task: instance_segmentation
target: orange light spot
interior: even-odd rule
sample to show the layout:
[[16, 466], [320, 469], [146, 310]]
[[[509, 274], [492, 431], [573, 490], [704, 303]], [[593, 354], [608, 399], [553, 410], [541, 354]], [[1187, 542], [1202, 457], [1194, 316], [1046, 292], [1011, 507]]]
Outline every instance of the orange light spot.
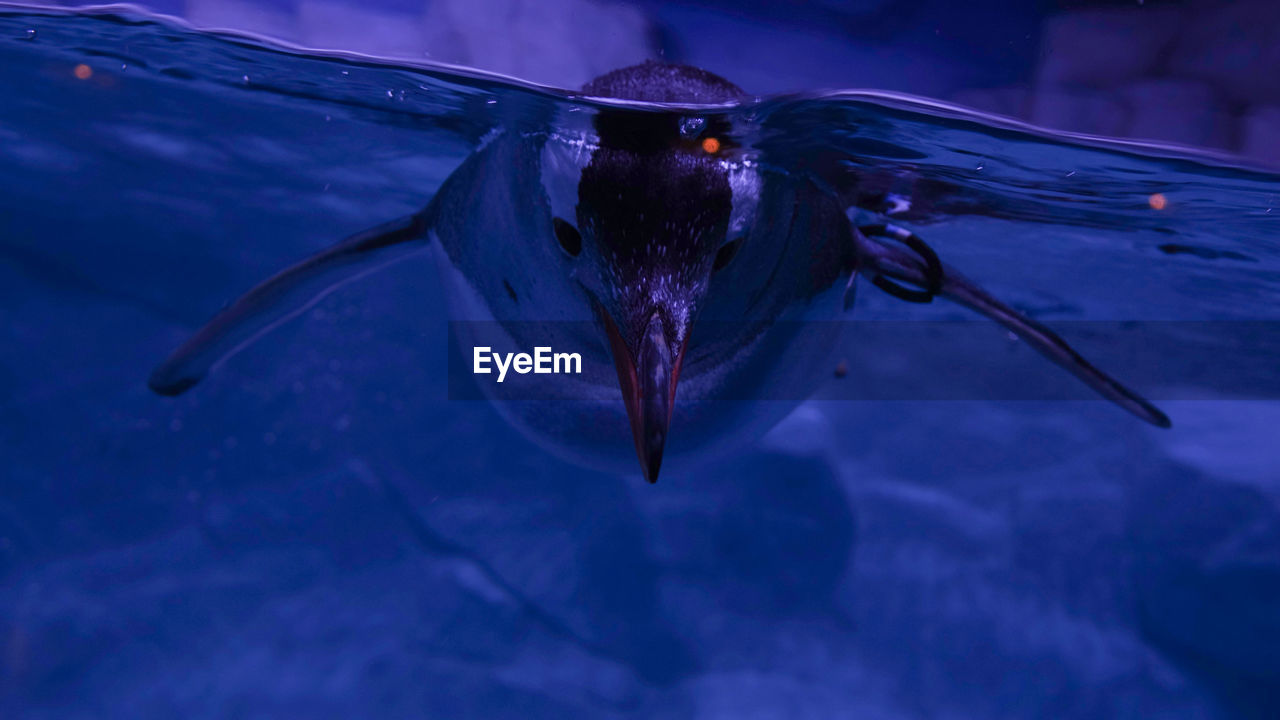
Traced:
[[1149, 203], [1150, 207], [1155, 210], [1161, 210], [1165, 209], [1168, 203], [1167, 199], [1162, 193], [1156, 193], [1149, 196]]
[[75, 66], [73, 73], [76, 78], [82, 80], [87, 80], [91, 78], [93, 74], [92, 68], [85, 64], [79, 64]]
[[710, 154], [714, 154], [720, 151], [721, 145], [720, 141], [716, 138], [712, 137], [708, 137], [703, 140], [701, 146], [704, 151]]

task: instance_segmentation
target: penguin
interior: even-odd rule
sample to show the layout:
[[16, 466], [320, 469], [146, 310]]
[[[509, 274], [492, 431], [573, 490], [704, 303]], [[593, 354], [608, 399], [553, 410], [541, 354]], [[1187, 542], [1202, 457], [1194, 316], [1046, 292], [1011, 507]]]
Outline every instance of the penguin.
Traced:
[[850, 310], [857, 277], [904, 301], [923, 303], [943, 296], [1002, 325], [1106, 398], [1152, 425], [1170, 427], [1166, 414], [1092, 365], [1051, 330], [1001, 302], [946, 264], [915, 233], [889, 224], [856, 225], [843, 198], [808, 174], [781, 167], [752, 147], [753, 128], [731, 109], [748, 98], [740, 88], [718, 75], [686, 65], [650, 61], [598, 76], [583, 87], [580, 95], [612, 101], [685, 105], [679, 109], [613, 102], [536, 126], [497, 128], [447, 179], [421, 211], [348, 238], [268, 279], [225, 308], [153, 371], [148, 386], [162, 396], [183, 394], [234, 353], [346, 283], [412, 256], [433, 256], [448, 299], [451, 325], [462, 348], [492, 341], [493, 331], [515, 347], [573, 348], [582, 355], [582, 372], [544, 383], [537, 396], [516, 401], [489, 395], [504, 419], [550, 450], [579, 464], [613, 470], [638, 461], [644, 478], [654, 483], [671, 447], [692, 461], [705, 460], [763, 434], [820, 386], [839, 356], [841, 319]]

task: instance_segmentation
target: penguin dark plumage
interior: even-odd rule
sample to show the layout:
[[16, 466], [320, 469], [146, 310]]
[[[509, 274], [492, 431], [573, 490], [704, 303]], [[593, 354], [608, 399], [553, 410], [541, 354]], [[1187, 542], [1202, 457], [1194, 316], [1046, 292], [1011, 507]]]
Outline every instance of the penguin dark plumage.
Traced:
[[721, 104], [740, 100], [746, 95], [738, 86], [715, 74], [692, 66], [651, 61], [609, 72], [588, 82], [581, 90], [589, 96], [657, 103], [701, 104]]
[[[581, 232], [599, 248], [599, 266], [621, 291], [612, 297], [596, 299], [609, 337], [637, 452], [646, 478], [655, 482], [662, 461], [681, 368], [692, 323], [697, 316], [712, 258], [725, 242], [734, 201], [727, 168], [719, 156], [724, 119], [699, 116], [693, 133], [681, 126], [685, 118], [671, 113], [605, 108], [593, 120], [600, 142], [580, 176], [576, 217]], [[732, 102], [744, 96], [742, 90], [725, 79], [698, 68], [652, 61], [607, 73], [584, 85], [583, 92], [592, 96], [658, 103], [713, 104]]]

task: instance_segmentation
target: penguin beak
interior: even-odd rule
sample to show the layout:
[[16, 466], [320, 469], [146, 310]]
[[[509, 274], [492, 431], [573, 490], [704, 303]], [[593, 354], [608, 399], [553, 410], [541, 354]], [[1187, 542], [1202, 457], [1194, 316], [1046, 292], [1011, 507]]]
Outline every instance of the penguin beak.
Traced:
[[602, 311], [625, 405], [632, 429], [634, 443], [643, 473], [650, 483], [655, 483], [659, 473], [669, 429], [676, 388], [686, 345], [674, 349], [668, 342], [667, 325], [656, 311], [648, 320], [634, 348], [625, 340], [607, 311]]

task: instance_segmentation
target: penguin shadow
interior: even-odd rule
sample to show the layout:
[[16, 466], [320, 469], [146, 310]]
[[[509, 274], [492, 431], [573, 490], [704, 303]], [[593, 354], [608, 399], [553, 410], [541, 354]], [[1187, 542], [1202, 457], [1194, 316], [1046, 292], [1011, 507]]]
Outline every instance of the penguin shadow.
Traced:
[[1138, 627], [1143, 638], [1190, 675], [1204, 681], [1221, 702], [1240, 717], [1259, 720], [1280, 717], [1280, 577], [1280, 510], [1274, 499], [1254, 488], [1216, 479], [1187, 466], [1169, 463], [1148, 469], [1132, 491], [1127, 529], [1134, 552], [1133, 575]]
[[666, 623], [658, 597], [660, 568], [646, 548], [644, 522], [626, 488], [643, 480], [584, 470], [550, 456], [495, 417], [465, 439], [474, 446], [449, 458], [433, 457], [411, 467], [380, 467], [378, 474], [388, 500], [399, 509], [418, 545], [430, 554], [464, 560], [522, 612], [526, 626], [540, 630], [594, 658], [629, 667], [639, 681], [653, 687], [667, 687], [699, 671], [697, 652]]
[[[768, 634], [778, 621], [816, 621], [851, 630], [851, 621], [838, 608], [837, 589], [848, 568], [856, 540], [856, 515], [829, 462], [820, 457], [791, 455], [775, 451], [748, 452], [716, 464], [704, 474], [674, 474], [654, 487], [636, 487], [632, 491], [646, 519], [651, 547], [670, 588], [667, 614], [685, 637], [698, 638], [710, 614], [727, 620], [736, 645], [746, 636]], [[727, 638], [701, 637], [702, 642], [713, 643]]]
[[748, 453], [698, 472], [678, 472], [651, 486], [636, 475], [619, 476], [581, 469], [547, 456], [506, 426], [488, 426], [470, 453], [458, 454], [455, 467], [437, 458], [429, 474], [383, 466], [376, 473], [389, 502], [398, 507], [419, 544], [429, 554], [465, 560], [520, 609], [528, 627], [538, 628], [598, 659], [629, 667], [638, 681], [652, 688], [668, 688], [700, 673], [726, 651], [741, 656], [745, 644], [764, 647], [779, 620], [811, 621], [848, 631], [851, 622], [838, 610], [837, 590], [853, 552], [856, 517], [826, 460], [771, 451]]

